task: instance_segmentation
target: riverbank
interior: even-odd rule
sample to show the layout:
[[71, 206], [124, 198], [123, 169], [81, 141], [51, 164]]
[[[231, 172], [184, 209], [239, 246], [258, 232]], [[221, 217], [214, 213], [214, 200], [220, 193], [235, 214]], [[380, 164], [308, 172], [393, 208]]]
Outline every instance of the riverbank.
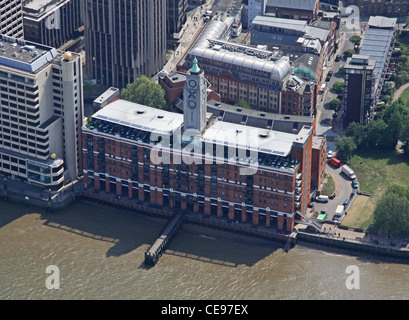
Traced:
[[[330, 251], [334, 248], [343, 249], [354, 252], [358, 255], [362, 253], [369, 253], [377, 255], [409, 260], [409, 250], [407, 246], [403, 247], [390, 239], [383, 239], [376, 235], [372, 235], [363, 230], [357, 230], [329, 224], [323, 224], [321, 231], [311, 230], [305, 225], [298, 223], [293, 233], [287, 233], [267, 227], [240, 223], [233, 223], [225, 219], [187, 212], [184, 216], [184, 224], [197, 225], [220, 231], [219, 237], [222, 238], [221, 234], [227, 235], [226, 231], [237, 240], [243, 235], [250, 237], [265, 244], [272, 241], [280, 243], [286, 251], [297, 245], [298, 241], [305, 243], [320, 244]], [[161, 207], [124, 198], [120, 199], [112, 194], [98, 194], [84, 188], [81, 181], [71, 184], [69, 191], [65, 191], [63, 195], [55, 194], [50, 197], [39, 197], [33, 201], [34, 192], [28, 200], [17, 192], [12, 192], [9, 187], [0, 194], [3, 201], [11, 201], [44, 208], [50, 212], [66, 209], [74, 203], [79, 201], [92, 202], [107, 206], [124, 209], [131, 212], [157, 218], [168, 219], [176, 212], [172, 209]]]

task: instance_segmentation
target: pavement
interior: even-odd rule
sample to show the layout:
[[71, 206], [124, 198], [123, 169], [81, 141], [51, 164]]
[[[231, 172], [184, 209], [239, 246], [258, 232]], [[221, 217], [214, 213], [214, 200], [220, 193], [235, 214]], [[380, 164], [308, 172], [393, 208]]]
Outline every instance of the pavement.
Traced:
[[187, 12], [187, 19], [186, 28], [178, 42], [179, 45], [174, 54], [168, 61], [164, 69], [166, 71], [170, 73], [171, 72], [176, 70], [177, 66], [187, 53], [194, 42], [203, 29], [207, 22], [203, 21], [203, 16], [207, 10], [212, 10], [214, 3], [215, 3], [221, 0], [207, 0], [203, 5], [195, 7], [195, 8]]

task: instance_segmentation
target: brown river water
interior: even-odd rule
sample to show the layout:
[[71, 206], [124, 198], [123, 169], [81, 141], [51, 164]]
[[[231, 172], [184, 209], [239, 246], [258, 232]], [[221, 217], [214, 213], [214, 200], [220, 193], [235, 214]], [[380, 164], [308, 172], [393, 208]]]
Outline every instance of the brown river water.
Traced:
[[[18, 204], [0, 202], [0, 299], [41, 299], [139, 299], [163, 300], [241, 299], [248, 300], [307, 299], [409, 299], [409, 265], [372, 256], [360, 256], [327, 250], [323, 248], [298, 244], [288, 252], [284, 252], [282, 243], [266, 241], [184, 223], [156, 266], [148, 269], [143, 266], [144, 253], [167, 222], [163, 219], [156, 219], [94, 204], [77, 203], [65, 211], [50, 213]], [[46, 281], [51, 276], [58, 276], [55, 272], [46, 272], [47, 267], [52, 265], [58, 268], [59, 289], [48, 289]], [[360, 277], [354, 283], [359, 284], [352, 289], [346, 285], [351, 274], [347, 270], [348, 266], [356, 266], [359, 272], [353, 274]]]

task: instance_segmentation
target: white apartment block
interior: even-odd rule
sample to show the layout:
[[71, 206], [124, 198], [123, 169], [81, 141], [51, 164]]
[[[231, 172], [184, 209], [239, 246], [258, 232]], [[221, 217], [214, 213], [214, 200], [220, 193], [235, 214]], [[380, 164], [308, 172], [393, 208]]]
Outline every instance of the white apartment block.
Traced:
[[79, 157], [81, 148], [80, 143], [80, 130], [83, 120], [83, 81], [81, 56], [73, 53], [62, 53], [54, 48], [10, 37], [0, 36], [0, 172], [15, 177], [25, 180], [32, 184], [42, 186], [46, 189], [55, 190], [61, 189], [67, 179], [74, 180], [82, 170]]

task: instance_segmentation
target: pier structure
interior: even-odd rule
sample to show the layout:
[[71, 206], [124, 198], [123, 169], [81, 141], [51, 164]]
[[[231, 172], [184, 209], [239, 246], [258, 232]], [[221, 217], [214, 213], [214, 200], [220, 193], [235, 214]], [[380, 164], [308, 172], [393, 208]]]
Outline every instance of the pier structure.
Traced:
[[153, 266], [157, 263], [159, 259], [166, 247], [166, 246], [174, 235], [180, 226], [183, 220], [183, 213], [176, 213], [161, 232], [154, 243], [151, 246], [145, 253], [145, 259], [144, 263], [148, 266]]

